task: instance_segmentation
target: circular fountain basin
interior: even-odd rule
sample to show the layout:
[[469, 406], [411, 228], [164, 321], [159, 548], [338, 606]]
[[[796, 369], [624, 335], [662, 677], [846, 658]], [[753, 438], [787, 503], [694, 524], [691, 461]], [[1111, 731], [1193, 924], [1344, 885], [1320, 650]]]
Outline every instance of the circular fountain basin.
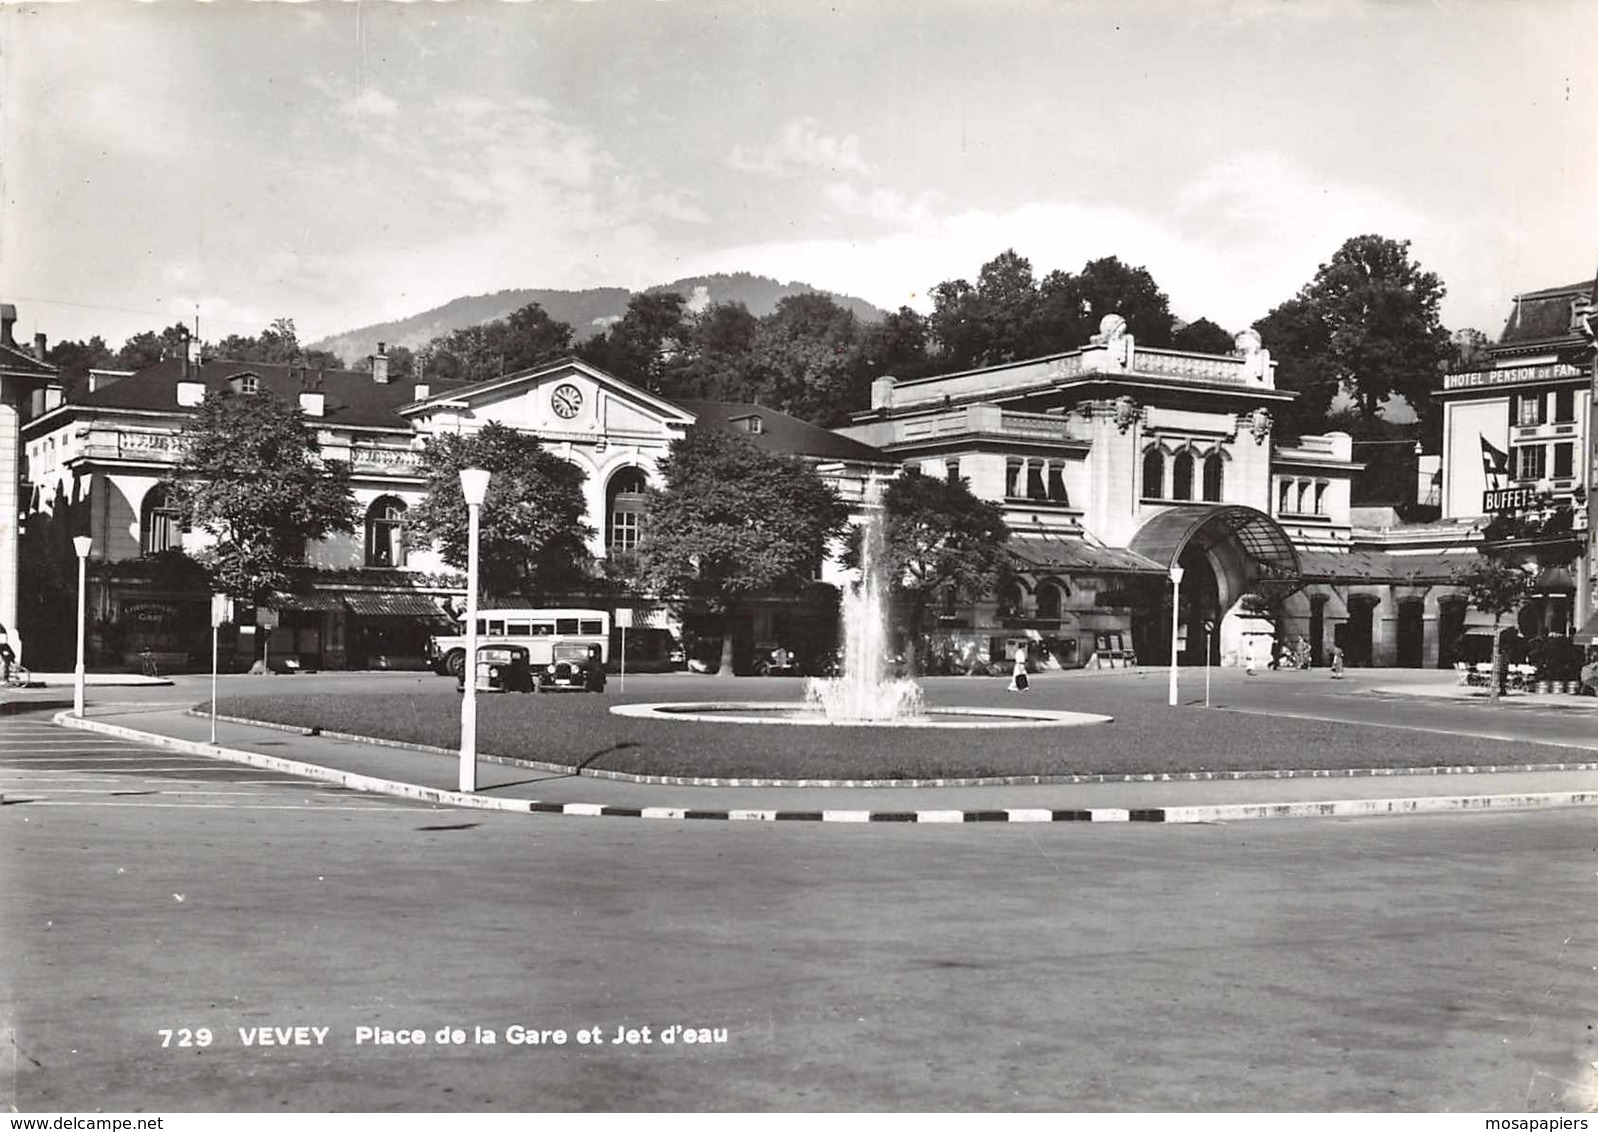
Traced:
[[830, 719], [821, 707], [767, 702], [697, 702], [621, 704], [610, 707], [611, 713], [634, 718], [716, 723], [863, 728], [992, 730], [1071, 727], [1112, 722], [1113, 717], [1090, 713], [1014, 708], [933, 707], [916, 716], [877, 720]]

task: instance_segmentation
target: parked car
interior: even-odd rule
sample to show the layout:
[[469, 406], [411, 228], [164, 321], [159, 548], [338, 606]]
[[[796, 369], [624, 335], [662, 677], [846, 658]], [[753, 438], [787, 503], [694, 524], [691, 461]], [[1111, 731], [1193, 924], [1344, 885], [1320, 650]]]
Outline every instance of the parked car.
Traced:
[[566, 691], [603, 692], [606, 684], [606, 675], [601, 657], [596, 646], [585, 646], [575, 643], [554, 645], [553, 660], [538, 674], [537, 689], [543, 691]]

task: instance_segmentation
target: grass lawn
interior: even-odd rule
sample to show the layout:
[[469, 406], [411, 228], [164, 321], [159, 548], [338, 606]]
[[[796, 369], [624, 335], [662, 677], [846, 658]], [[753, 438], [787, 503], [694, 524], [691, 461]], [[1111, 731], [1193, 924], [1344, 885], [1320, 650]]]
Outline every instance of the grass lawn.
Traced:
[[[1022, 701], [1006, 691], [1003, 679], [939, 678], [924, 681], [930, 706], [1016, 706], [1092, 712], [1114, 716], [1110, 724], [1054, 729], [980, 732], [767, 726], [628, 719], [610, 714], [609, 706], [622, 701], [797, 701], [803, 694], [798, 680], [631, 676], [624, 696], [613, 677], [606, 694], [479, 695], [479, 749], [482, 753], [643, 775], [801, 779], [884, 779], [1096, 774], [1129, 775], [1211, 771], [1312, 770], [1520, 764], [1569, 760], [1571, 752], [1533, 745], [1383, 727], [1166, 705], [1164, 679], [1120, 674], [1108, 678], [1040, 678]], [[459, 739], [459, 697], [452, 681], [432, 677], [416, 680], [403, 691], [331, 695], [300, 686], [227, 704], [225, 713], [290, 725], [454, 749]]]

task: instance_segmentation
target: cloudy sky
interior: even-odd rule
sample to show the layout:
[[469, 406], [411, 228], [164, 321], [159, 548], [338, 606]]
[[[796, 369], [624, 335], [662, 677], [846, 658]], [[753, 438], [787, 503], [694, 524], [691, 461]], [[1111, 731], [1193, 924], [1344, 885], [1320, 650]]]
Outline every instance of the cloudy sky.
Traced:
[[1412, 255], [1448, 284], [1444, 322], [1498, 333], [1512, 293], [1591, 277], [1598, 262], [1598, 3], [1546, 0], [1411, 3], [995, 0], [544, 0], [534, 3], [88, 3], [0, 8], [0, 299], [19, 305], [18, 335], [109, 340], [200, 315], [204, 338], [256, 332], [276, 316], [294, 317], [303, 341], [504, 287], [646, 286], [702, 272], [745, 270], [859, 295], [883, 307], [926, 306], [925, 292], [1013, 247], [1041, 274], [1111, 254], [1150, 270], [1182, 318], [1210, 317], [1235, 332], [1296, 292], [1348, 236], [1369, 232], [1412, 241]]

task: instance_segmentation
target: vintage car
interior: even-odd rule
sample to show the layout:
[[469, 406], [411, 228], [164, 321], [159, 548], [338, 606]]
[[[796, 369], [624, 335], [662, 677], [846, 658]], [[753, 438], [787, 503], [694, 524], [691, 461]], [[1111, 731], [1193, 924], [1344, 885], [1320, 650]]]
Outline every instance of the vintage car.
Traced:
[[537, 686], [540, 691], [575, 691], [604, 692], [606, 677], [602, 661], [597, 646], [574, 643], [557, 643], [553, 650], [553, 660], [538, 673]]

